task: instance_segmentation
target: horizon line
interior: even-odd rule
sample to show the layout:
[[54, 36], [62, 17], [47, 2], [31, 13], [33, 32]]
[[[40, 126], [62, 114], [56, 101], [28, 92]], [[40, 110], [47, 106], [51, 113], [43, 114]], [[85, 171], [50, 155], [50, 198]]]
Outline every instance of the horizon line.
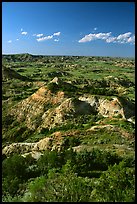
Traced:
[[28, 54], [34, 56], [69, 56], [74, 57], [72, 56], [77, 57], [104, 57], [119, 58], [135, 58], [135, 56], [124, 56], [126, 57], [122, 56], [109, 56], [95, 55], [75, 55], [65, 54], [66, 55], [61, 54], [63, 55], [59, 54], [61, 55], [53, 54], [54, 55], [50, 54], [45, 55], [47, 54], [33, 54], [29, 53], [25, 52], [27, 53], [2, 53], [2, 55], [21, 55], [25, 54], [23, 55]]

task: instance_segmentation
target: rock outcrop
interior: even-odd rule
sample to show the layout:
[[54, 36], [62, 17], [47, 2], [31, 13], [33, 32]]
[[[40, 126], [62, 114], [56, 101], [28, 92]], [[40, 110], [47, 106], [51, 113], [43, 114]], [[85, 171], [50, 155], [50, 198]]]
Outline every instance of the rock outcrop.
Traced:
[[2, 154], [8, 156], [15, 153], [20, 154], [25, 157], [25, 156], [30, 155], [34, 158], [37, 159], [43, 154], [43, 151], [47, 150], [51, 150], [51, 151], [55, 150], [60, 151], [62, 147], [63, 143], [63, 138], [57, 138], [57, 136], [58, 132], [51, 135], [53, 137], [47, 137], [38, 141], [39, 142], [31, 143], [26, 143], [28, 142], [22, 143], [13, 143], [4, 147], [2, 151]]
[[11, 110], [11, 114], [15, 115], [16, 116], [18, 121], [20, 122], [25, 121], [26, 124], [28, 128], [34, 130], [39, 126], [42, 119], [43, 114], [49, 110], [53, 106], [59, 105], [60, 103], [64, 101], [65, 97], [64, 96], [64, 92], [60, 91], [55, 95], [53, 95], [49, 89], [45, 86], [42, 86], [37, 92], [33, 94], [29, 97], [18, 103], [16, 107], [15, 108]]
[[34, 147], [35, 145], [35, 143], [12, 143], [12, 144], [5, 146], [2, 151], [2, 154], [9, 155], [13, 153], [16, 153], [21, 154], [30, 152]]
[[[10, 113], [17, 117], [18, 122], [22, 122], [24, 121], [27, 127], [32, 130], [40, 132], [44, 128], [48, 128], [49, 130], [57, 126], [63, 125], [67, 124], [67, 118], [71, 116], [72, 119], [80, 115], [100, 114], [104, 117], [111, 117], [116, 116], [126, 119], [131, 118], [134, 114], [134, 105], [129, 101], [125, 99], [120, 100], [118, 97], [113, 97], [108, 99], [107, 97], [99, 95], [95, 95], [87, 94], [82, 95], [78, 98], [68, 97], [66, 96], [64, 91], [57, 91], [56, 93], [52, 93], [47, 86], [43, 86], [37, 90], [34, 94], [18, 103]], [[56, 77], [50, 82], [57, 84], [60, 84], [60, 80]], [[68, 85], [71, 86], [71, 84]]]
[[106, 97], [94, 96], [87, 94], [88, 95], [84, 94], [86, 95], [79, 97], [79, 100], [85, 101], [91, 105], [98, 113], [105, 117], [111, 117], [115, 116], [120, 115], [125, 119], [125, 117], [123, 107], [119, 100], [115, 97], [110, 100], [106, 99], [104, 98]]

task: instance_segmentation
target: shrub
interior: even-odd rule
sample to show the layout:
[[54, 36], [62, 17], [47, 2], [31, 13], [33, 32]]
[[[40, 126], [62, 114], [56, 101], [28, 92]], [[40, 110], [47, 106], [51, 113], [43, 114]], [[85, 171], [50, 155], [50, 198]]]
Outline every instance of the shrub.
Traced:
[[69, 161], [71, 161], [71, 166], [73, 166], [74, 167], [76, 163], [76, 157], [77, 153], [73, 151], [72, 147], [68, 148], [70, 149], [65, 150], [63, 154], [62, 155], [63, 159], [64, 158], [63, 164], [65, 164]]
[[20, 179], [15, 176], [13, 177], [15, 178], [11, 178], [7, 176], [7, 177], [2, 179], [2, 193], [3, 195], [7, 195], [8, 194], [12, 196], [16, 195], [17, 192], [19, 188], [19, 184], [22, 183], [21, 179]]
[[41, 175], [45, 175], [47, 174], [49, 169], [56, 168], [60, 168], [61, 166], [61, 161], [57, 151], [47, 151], [49, 150], [45, 151], [44, 155], [41, 156], [37, 162], [37, 165]]
[[10, 157], [3, 160], [2, 165], [2, 184], [3, 194], [5, 194], [9, 193], [11, 195], [15, 195], [18, 189], [19, 189], [19, 185], [26, 181], [28, 177], [27, 176], [27, 165], [24, 158], [21, 156], [15, 154], [15, 155]]
[[44, 176], [37, 178], [32, 182], [28, 184], [28, 190], [26, 193], [26, 197], [24, 194], [24, 202], [84, 202], [89, 201], [90, 196], [91, 192], [93, 189], [90, 181], [83, 178], [77, 177], [75, 175], [69, 168], [69, 164], [67, 164], [65, 169], [63, 173], [57, 173], [55, 169], [50, 170], [48, 174], [48, 178], [44, 177]]
[[15, 118], [11, 115], [6, 115], [8, 116], [3, 117], [2, 122], [3, 127], [7, 128], [7, 127], [13, 123], [14, 119]]
[[[115, 163], [118, 164], [121, 160], [121, 159], [117, 154], [113, 153], [113, 154], [109, 152], [105, 151], [102, 151], [98, 149], [94, 149], [90, 152], [89, 152], [86, 150], [83, 151], [78, 153], [76, 157], [76, 172], [80, 175], [85, 175], [89, 172], [88, 171], [103, 171], [108, 169], [109, 165], [114, 165]], [[92, 172], [91, 173], [92, 176]]]
[[63, 141], [64, 144], [62, 145], [64, 145], [66, 149], [70, 147], [76, 146], [80, 144], [80, 139], [76, 137], [65, 137]]
[[22, 156], [15, 154], [14, 155], [10, 157], [5, 159], [2, 163], [2, 173], [3, 177], [8, 177], [12, 179], [16, 177], [22, 179], [23, 181], [26, 177], [26, 169], [27, 165], [25, 161], [25, 157], [24, 159]]
[[59, 86], [55, 83], [49, 83], [47, 86], [50, 91], [54, 93], [55, 93], [59, 90]]
[[91, 197], [93, 201], [98, 202], [134, 202], [135, 200], [135, 180], [134, 169], [126, 167], [125, 163], [123, 161], [118, 164], [119, 165], [115, 164], [114, 166], [110, 166], [108, 170], [103, 174], [101, 176], [94, 190], [91, 194]]
[[20, 196], [16, 196], [14, 197], [9, 194], [5, 195], [3, 195], [2, 198], [2, 202], [22, 202], [21, 197]]

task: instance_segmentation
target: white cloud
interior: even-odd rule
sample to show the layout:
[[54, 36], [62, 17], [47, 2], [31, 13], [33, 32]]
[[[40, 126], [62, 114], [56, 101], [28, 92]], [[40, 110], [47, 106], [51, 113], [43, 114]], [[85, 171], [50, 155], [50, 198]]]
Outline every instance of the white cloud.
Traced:
[[96, 26], [94, 29], [95, 30], [97, 30]]
[[117, 38], [117, 40], [125, 40], [133, 33], [129, 32], [128, 33], [122, 34], [120, 34]]
[[17, 38], [16, 40], [18, 41], [20, 39]]
[[[46, 36], [44, 38], [43, 34], [34, 34], [32, 35], [38, 37], [38, 39], [36, 39], [38, 42], [47, 40], [51, 39], [55, 36], [59, 36], [61, 33], [62, 32], [58, 32], [54, 33], [52, 35]], [[56, 42], [60, 40], [58, 39], [53, 40], [56, 41]]]
[[101, 33], [93, 34], [93, 33], [86, 35], [81, 39], [78, 41], [79, 43], [84, 42], [88, 42], [99, 39], [101, 40], [105, 40], [108, 43], [118, 43], [122, 44], [126, 43], [135, 44], [135, 35], [131, 35], [133, 34], [130, 32], [126, 32], [128, 33], [121, 34], [117, 36], [113, 36], [112, 37], [111, 32], [107, 33]]
[[60, 32], [56, 32], [58, 33], [54, 33], [53, 36], [58, 36], [62, 33]]
[[23, 35], [27, 35], [27, 32], [24, 31], [20, 33]]
[[84, 37], [77, 42], [81, 42], [79, 43], [83, 42], [88, 42], [95, 39], [95, 34], [88, 34], [90, 35], [85, 35], [85, 37]]
[[12, 40], [9, 40], [8, 43], [12, 43]]
[[113, 42], [114, 44], [114, 42], [122, 44], [127, 43], [135, 44], [135, 35], [131, 35], [133, 34], [130, 32], [122, 34], [121, 34], [116, 37], [110, 37], [107, 39], [106, 40], [107, 43]]
[[93, 34], [85, 35], [85, 37], [84, 37], [77, 42], [81, 42], [79, 43], [83, 42], [89, 42], [93, 40], [100, 39], [107, 39], [111, 34], [111, 32], [107, 33], [103, 33]]
[[44, 34], [33, 34], [33, 36], [40, 37], [44, 36], [42, 35]]
[[129, 43], [131, 43], [135, 44], [135, 35], [132, 36], [127, 39], [128, 44]]
[[106, 41], [107, 43], [116, 42], [116, 37], [110, 37], [106, 39]]
[[53, 35], [49, 36], [47, 36], [40, 38], [36, 39], [38, 42], [51, 39], [53, 38]]
[[23, 31], [22, 27], [21, 29], [21, 33]]
[[60, 40], [58, 39], [54, 39], [54, 41], [58, 42]]
[[95, 37], [98, 39], [103, 39], [103, 40], [108, 38], [111, 34], [111, 32], [107, 33], [101, 33], [95, 34]]
[[38, 34], [35, 36], [40, 37], [44, 36], [42, 35], [44, 34]]

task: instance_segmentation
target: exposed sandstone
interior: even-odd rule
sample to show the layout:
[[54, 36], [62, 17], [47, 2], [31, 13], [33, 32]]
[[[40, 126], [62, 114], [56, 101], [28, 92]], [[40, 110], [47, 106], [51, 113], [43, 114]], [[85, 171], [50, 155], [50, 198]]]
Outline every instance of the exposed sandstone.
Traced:
[[48, 150], [52, 150], [50, 151], [56, 150], [60, 151], [62, 147], [63, 143], [63, 139], [60, 133], [60, 139], [58, 135], [58, 138], [57, 136], [59, 133], [59, 131], [56, 135], [55, 133], [51, 135], [54, 138], [48, 137], [44, 138], [37, 142], [33, 143], [26, 143], [28, 142], [22, 143], [13, 143], [4, 147], [2, 151], [2, 155], [3, 154], [8, 156], [14, 153], [16, 153], [20, 154], [25, 157], [28, 155], [31, 155], [33, 158], [38, 159], [43, 153], [43, 151]]
[[95, 131], [101, 129], [103, 129], [112, 130], [116, 128], [112, 125], [108, 125], [110, 124], [106, 125], [99, 125], [93, 126], [89, 129], [86, 131]]
[[86, 95], [79, 97], [79, 100], [85, 101], [89, 103], [94, 109], [98, 111], [102, 116], [107, 117], [121, 115], [125, 120], [125, 116], [124, 113], [123, 108], [120, 102], [116, 97], [111, 99], [111, 101], [107, 99], [105, 99], [105, 97], [94, 96], [87, 94], [88, 95], [84, 94]]
[[[53, 93], [49, 90], [47, 86], [41, 86], [36, 92], [26, 99], [25, 99], [20, 102], [12, 109], [11, 114], [15, 115], [20, 123], [24, 121], [27, 127], [32, 130], [40, 132], [42, 128], [46, 128], [51, 129], [57, 126], [63, 125], [67, 124], [67, 118], [72, 117], [76, 117], [80, 114], [82, 115], [99, 114], [105, 117], [119, 116], [124, 119], [131, 118], [134, 114], [133, 104], [128, 100], [123, 103], [116, 97], [109, 99], [107, 97], [98, 95], [84, 94], [75, 100], [66, 97], [64, 92], [60, 91]], [[51, 82], [57, 83], [61, 83], [59, 79], [56, 76]]]
[[43, 139], [42, 139], [38, 142], [36, 143], [32, 149], [32, 151], [41, 151], [49, 149], [50, 151], [52, 149], [52, 145], [53, 139], [51, 138], [45, 138]]
[[30, 152], [34, 146], [36, 144], [34, 143], [13, 143], [3, 148], [2, 153], [2, 154], [9, 155], [12, 153], [21, 153], [19, 154]]

